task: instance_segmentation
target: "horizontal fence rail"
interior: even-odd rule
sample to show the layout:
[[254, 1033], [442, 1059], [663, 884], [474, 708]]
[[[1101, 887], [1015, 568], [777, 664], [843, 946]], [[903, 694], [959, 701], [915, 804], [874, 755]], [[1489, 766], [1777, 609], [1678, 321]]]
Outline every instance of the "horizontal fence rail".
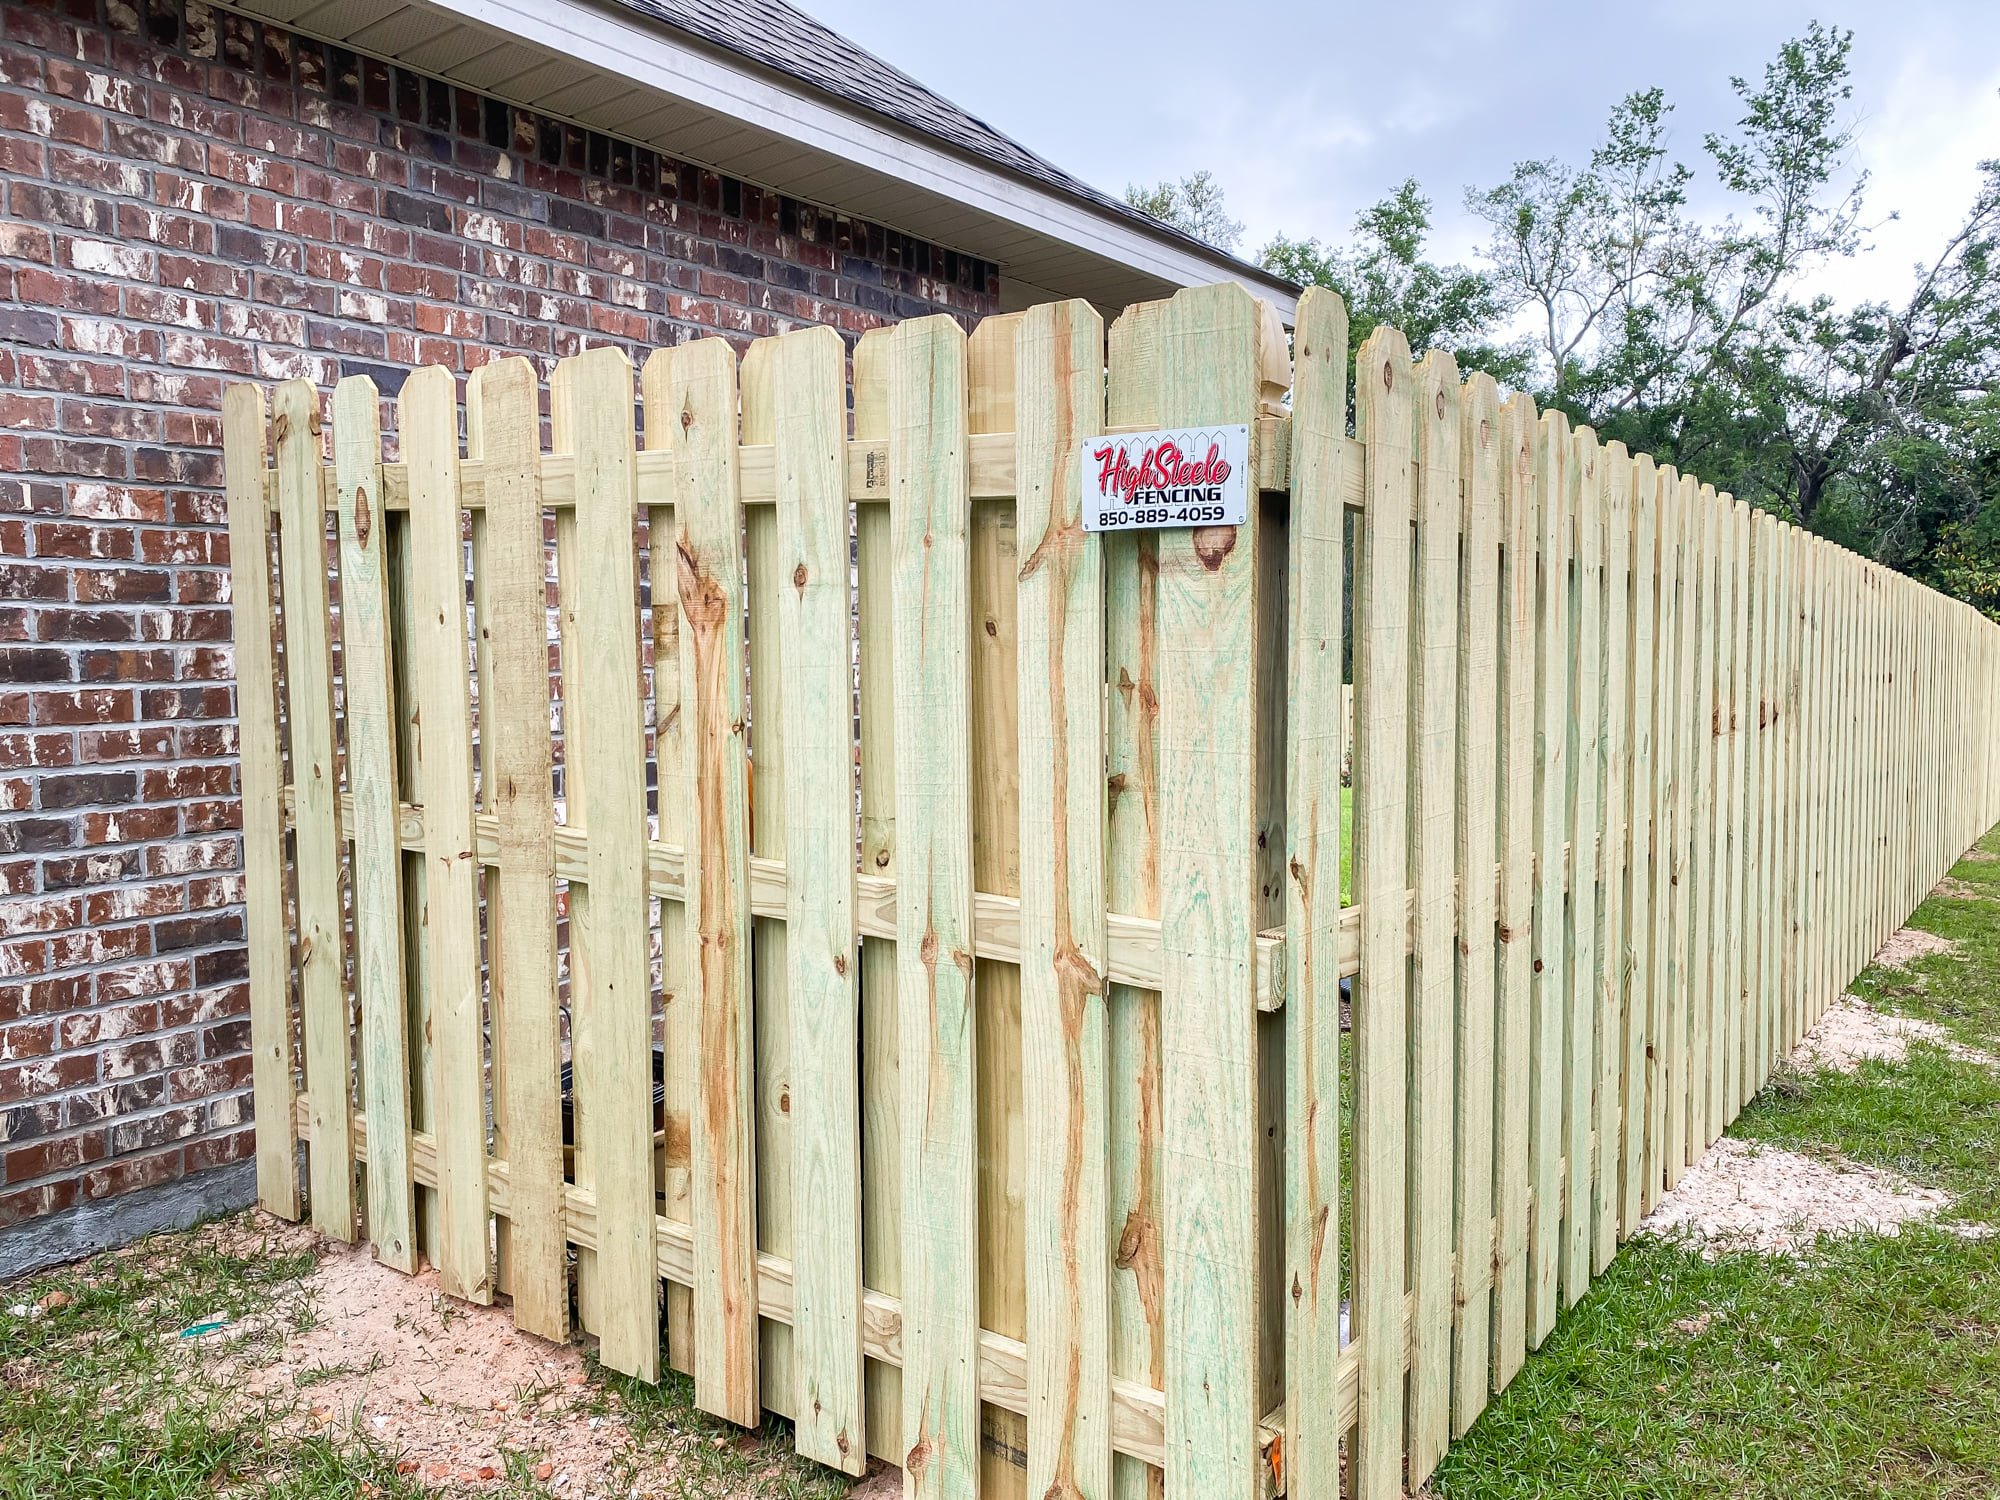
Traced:
[[[844, 344], [828, 329], [658, 351], [639, 373], [609, 348], [559, 362], [543, 394], [526, 360], [412, 374], [394, 405], [395, 460], [372, 382], [230, 389], [224, 415], [239, 671], [260, 1200], [475, 1303], [509, 1297], [518, 1327], [551, 1338], [595, 1334], [606, 1365], [648, 1380], [687, 1371], [700, 1407], [739, 1423], [790, 1416], [800, 1453], [853, 1475], [883, 1456], [915, 1496], [1387, 1498], [1414, 1489], [1962, 849], [2000, 815], [2000, 630], [1963, 606], [1596, 435], [1378, 328], [1352, 363], [1340, 299], [1309, 291], [1291, 340], [1241, 288], [1221, 285], [1130, 308], [1109, 327], [1081, 302], [958, 325], [924, 318]], [[1254, 497], [1244, 526], [1100, 534], [1081, 529], [1078, 450], [1097, 434], [1247, 423]]]

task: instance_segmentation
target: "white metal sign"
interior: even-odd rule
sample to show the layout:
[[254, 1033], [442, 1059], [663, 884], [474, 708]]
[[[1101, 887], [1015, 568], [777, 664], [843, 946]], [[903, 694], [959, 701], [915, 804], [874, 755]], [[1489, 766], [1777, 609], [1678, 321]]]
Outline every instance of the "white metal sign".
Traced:
[[1249, 482], [1249, 426], [1237, 424], [1198, 429], [1171, 429], [1087, 439], [1080, 454], [1083, 527], [1087, 532], [1187, 526], [1240, 525], [1247, 521]]

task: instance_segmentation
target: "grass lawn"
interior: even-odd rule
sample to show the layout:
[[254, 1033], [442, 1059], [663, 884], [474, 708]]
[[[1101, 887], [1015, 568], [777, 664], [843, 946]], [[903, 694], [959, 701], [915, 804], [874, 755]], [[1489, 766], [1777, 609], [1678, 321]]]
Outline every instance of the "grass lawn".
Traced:
[[[1795, 1500], [1889, 1496], [1944, 1500], [2000, 1495], [2000, 1241], [1919, 1225], [1898, 1236], [1832, 1241], [1808, 1261], [1730, 1254], [1708, 1263], [1692, 1250], [1653, 1240], [1634, 1241], [1441, 1466], [1431, 1485], [1437, 1496], [1596, 1500], [1610, 1496]], [[1960, 1196], [1947, 1222], [2000, 1229], [2000, 1072], [1918, 1042], [1905, 1063], [1865, 1062], [1858, 1074], [1783, 1072], [1742, 1114], [1729, 1134], [1809, 1153], [1832, 1151]], [[1969, 1046], [2000, 1053], [2000, 830], [1992, 831], [1946, 886], [1917, 909], [1909, 924], [1959, 942], [1959, 953], [1927, 956], [1905, 970], [1869, 969], [1849, 988], [1877, 1006], [1938, 1022]]]

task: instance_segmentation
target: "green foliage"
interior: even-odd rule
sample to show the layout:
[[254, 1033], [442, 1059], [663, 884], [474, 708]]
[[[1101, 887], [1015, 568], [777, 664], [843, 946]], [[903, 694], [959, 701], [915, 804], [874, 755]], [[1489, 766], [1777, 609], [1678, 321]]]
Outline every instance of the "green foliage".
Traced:
[[1124, 194], [1128, 204], [1223, 251], [1233, 253], [1241, 241], [1243, 224], [1226, 215], [1223, 190], [1210, 171], [1202, 170], [1176, 181], [1162, 181], [1150, 187], [1129, 184]]
[[[1584, 161], [1524, 160], [1499, 183], [1467, 192], [1466, 207], [1487, 229], [1481, 264], [1441, 265], [1426, 256], [1432, 206], [1412, 181], [1361, 214], [1344, 242], [1278, 234], [1261, 251], [1262, 265], [1299, 283], [1333, 286], [1347, 299], [1355, 344], [1380, 323], [1402, 327], [1417, 352], [1436, 347], [1600, 431], [2000, 617], [2000, 160], [1983, 164], [1981, 184], [1960, 225], [1917, 272], [1908, 296], [1841, 307], [1809, 290], [1815, 270], [1868, 248], [1867, 175], [1853, 167], [1852, 32], [1816, 25], [1784, 45], [1756, 77], [1730, 79], [1740, 110], [1732, 128], [1705, 135], [1696, 164], [1675, 160], [1670, 148], [1671, 103], [1660, 88], [1636, 90], [1613, 107], [1601, 139]], [[1204, 212], [1221, 214], [1221, 191], [1204, 172], [1180, 185], [1161, 184], [1162, 216], [1185, 215], [1186, 187], [1199, 182]]]
[[1332, 248], [1315, 239], [1273, 238], [1258, 255], [1261, 265], [1300, 284], [1330, 287], [1340, 292], [1349, 310], [1350, 354], [1377, 325], [1400, 328], [1417, 354], [1436, 348], [1453, 354], [1462, 372], [1485, 370], [1502, 382], [1519, 385], [1529, 373], [1529, 352], [1522, 343], [1495, 344], [1489, 335], [1505, 312], [1490, 275], [1463, 266], [1437, 264], [1424, 254], [1432, 223], [1432, 206], [1413, 180], [1406, 180], [1395, 192], [1357, 215], [1352, 245]]

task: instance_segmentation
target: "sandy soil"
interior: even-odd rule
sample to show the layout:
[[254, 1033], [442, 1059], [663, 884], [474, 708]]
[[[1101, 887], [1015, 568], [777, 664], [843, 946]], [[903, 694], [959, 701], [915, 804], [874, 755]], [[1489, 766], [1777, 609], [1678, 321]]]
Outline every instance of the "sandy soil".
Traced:
[[1802, 1068], [1853, 1072], [1865, 1058], [1896, 1062], [1906, 1059], [1912, 1041], [1933, 1042], [1960, 1059], [2000, 1067], [2000, 1058], [1954, 1041], [1945, 1029], [1929, 1021], [1883, 1013], [1852, 996], [1844, 996], [1828, 1008], [1817, 1025], [1805, 1037], [1791, 1059]]
[[1955, 954], [1960, 946], [1952, 941], [1924, 931], [1906, 927], [1893, 934], [1874, 956], [1872, 961], [1875, 965], [1898, 968], [1905, 967], [1921, 958], [1940, 953]]
[[1905, 1222], [1934, 1217], [1948, 1205], [1950, 1196], [1844, 1160], [1826, 1160], [1726, 1137], [1718, 1141], [1641, 1224], [1641, 1231], [1665, 1235], [1684, 1234], [1699, 1242], [1705, 1259], [1733, 1250], [1795, 1255], [1807, 1250], [1818, 1236], [1877, 1232], [1893, 1236]]
[[[468, 1306], [440, 1296], [434, 1272], [407, 1277], [378, 1264], [368, 1249], [327, 1242], [315, 1271], [301, 1284], [292, 1306], [271, 1319], [285, 1335], [273, 1360], [255, 1322], [223, 1330], [205, 1343], [246, 1402], [298, 1401], [286, 1424], [296, 1430], [362, 1431], [397, 1454], [401, 1470], [436, 1486], [486, 1485], [506, 1476], [508, 1453], [558, 1495], [581, 1497], [603, 1494], [625, 1440], [616, 1415], [592, 1416], [581, 1351], [516, 1332], [505, 1308]], [[236, 1343], [266, 1347], [242, 1357], [240, 1373], [228, 1369]], [[310, 1327], [302, 1334], [289, 1326], [302, 1307], [311, 1309]]]

